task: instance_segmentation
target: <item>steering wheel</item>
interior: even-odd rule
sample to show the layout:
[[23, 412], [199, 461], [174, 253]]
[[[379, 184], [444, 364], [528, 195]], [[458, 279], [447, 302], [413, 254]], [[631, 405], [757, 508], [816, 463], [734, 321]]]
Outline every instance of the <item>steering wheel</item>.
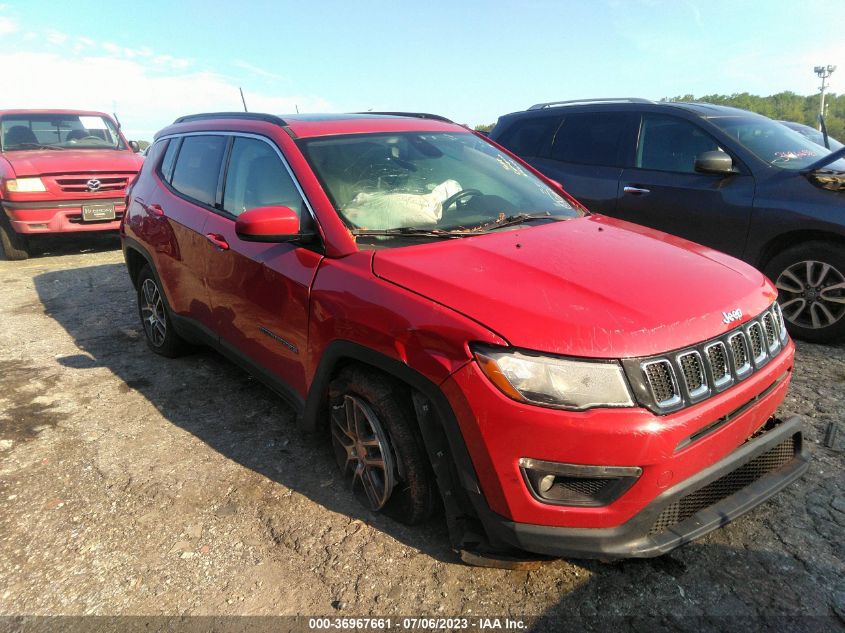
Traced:
[[457, 210], [457, 203], [465, 198], [469, 198], [478, 195], [482, 195], [481, 191], [477, 189], [464, 189], [448, 197], [442, 204], [442, 210], [445, 212], [450, 206], [455, 205]]

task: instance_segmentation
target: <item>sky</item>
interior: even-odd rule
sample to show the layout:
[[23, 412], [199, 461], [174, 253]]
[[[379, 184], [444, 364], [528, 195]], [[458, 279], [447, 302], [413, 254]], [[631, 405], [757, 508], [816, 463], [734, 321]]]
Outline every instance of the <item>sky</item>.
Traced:
[[599, 97], [662, 97], [744, 92], [766, 95], [788, 90], [804, 95], [815, 93], [821, 84], [812, 67], [831, 64], [840, 66], [830, 79], [831, 92], [845, 92], [845, 39], [840, 35], [845, 0], [596, 0], [513, 0], [337, 1], [333, 0], [287, 1], [146, 0], [129, 2], [73, 0], [64, 2], [30, 1], [0, 3], [0, 107], [66, 107], [116, 112], [129, 139], [146, 140], [181, 114], [242, 109], [238, 87], [242, 88], [250, 111], [285, 112], [416, 111], [437, 113], [470, 125], [496, 122], [497, 116], [545, 101]]

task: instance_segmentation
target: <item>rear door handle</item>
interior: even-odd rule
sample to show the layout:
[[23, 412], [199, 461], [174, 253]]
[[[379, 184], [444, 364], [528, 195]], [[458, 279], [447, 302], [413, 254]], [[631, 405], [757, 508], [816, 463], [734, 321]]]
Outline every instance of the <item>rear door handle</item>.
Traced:
[[142, 200], [136, 197], [136, 202], [140, 205], [143, 210], [150, 214], [154, 216], [160, 217], [164, 215], [164, 210], [160, 205], [155, 203], [151, 204], [147, 204]]
[[229, 244], [223, 236], [219, 234], [210, 233], [206, 234], [206, 238], [217, 248], [221, 250], [229, 250]]
[[623, 192], [625, 193], [637, 195], [649, 194], [651, 190], [632, 186], [623, 186]]

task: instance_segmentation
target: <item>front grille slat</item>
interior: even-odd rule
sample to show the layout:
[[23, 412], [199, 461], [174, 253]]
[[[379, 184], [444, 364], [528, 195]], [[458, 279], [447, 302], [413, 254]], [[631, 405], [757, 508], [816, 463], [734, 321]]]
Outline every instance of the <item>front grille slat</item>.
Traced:
[[622, 360], [641, 404], [659, 414], [669, 413], [701, 401], [743, 380], [767, 363], [786, 347], [786, 335], [780, 324], [778, 307], [774, 304], [762, 313], [722, 335], [688, 348], [650, 358]]
[[[88, 174], [90, 175], [66, 176], [56, 176], [51, 179], [61, 191], [69, 193], [94, 193], [122, 191], [127, 187], [130, 176], [126, 175], [106, 175]], [[92, 189], [88, 186], [91, 180], [99, 181], [99, 187]]]

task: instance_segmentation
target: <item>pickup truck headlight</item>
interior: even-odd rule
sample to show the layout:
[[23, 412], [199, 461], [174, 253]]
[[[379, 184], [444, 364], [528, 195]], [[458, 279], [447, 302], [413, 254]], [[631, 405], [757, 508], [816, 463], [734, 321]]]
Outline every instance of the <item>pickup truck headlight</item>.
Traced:
[[576, 410], [582, 410], [595, 407], [629, 407], [635, 405], [621, 365], [614, 361], [585, 361], [539, 355], [518, 351], [477, 346], [473, 348], [473, 352], [483, 372], [504, 393], [515, 400], [548, 407]]
[[6, 181], [6, 188], [8, 192], [18, 192], [22, 193], [37, 192], [45, 192], [46, 188], [41, 179], [37, 177], [25, 178], [11, 179]]

